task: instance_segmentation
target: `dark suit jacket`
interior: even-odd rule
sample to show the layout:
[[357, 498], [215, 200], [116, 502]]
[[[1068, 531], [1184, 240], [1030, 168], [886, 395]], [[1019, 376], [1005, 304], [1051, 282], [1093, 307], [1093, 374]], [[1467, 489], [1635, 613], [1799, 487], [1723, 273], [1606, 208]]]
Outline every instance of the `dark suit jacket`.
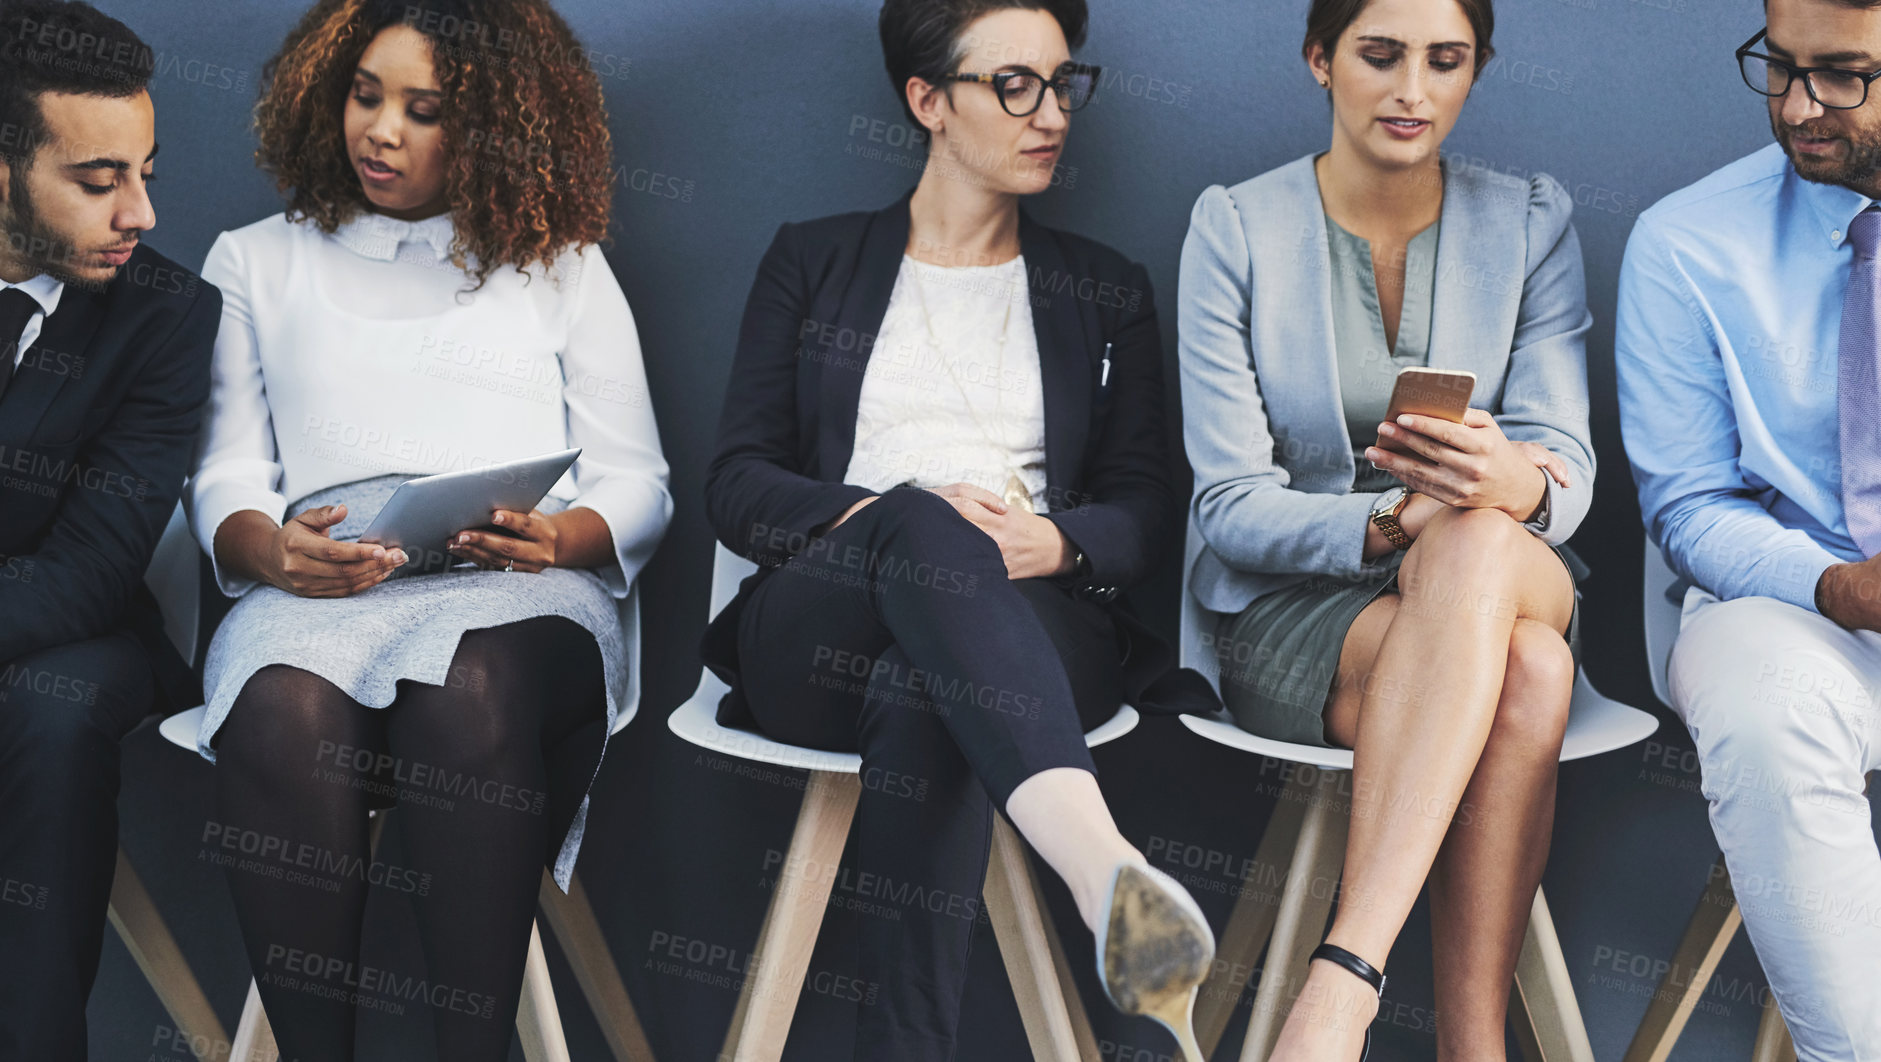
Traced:
[[68, 284], [0, 401], [0, 664], [38, 650], [129, 628], [145, 646], [161, 692], [172, 710], [200, 702], [200, 686], [163, 631], [161, 615], [142, 578], [177, 501], [209, 393], [209, 366], [221, 313], [220, 292], [188, 271], [141, 245], [112, 281], [99, 290]]
[[[885, 313], [910, 232], [908, 195], [886, 209], [783, 225], [763, 258], [744, 315], [705, 491], [709, 519], [720, 542], [761, 566], [708, 629], [702, 655], [734, 691], [719, 711], [722, 723], [749, 725], [737, 682], [736, 616], [755, 586], [855, 502], [874, 492], [841, 482], [851, 457], [864, 370]], [[1132, 704], [1153, 711], [1212, 711], [1218, 704], [1199, 674], [1174, 672], [1174, 652], [1136, 619], [1117, 594], [1144, 574], [1165, 542], [1178, 506], [1169, 481], [1160, 336], [1147, 271], [1102, 244], [1035, 223], [1021, 212], [1020, 233], [1042, 373], [1049, 518], [1088, 560], [1089, 574], [1075, 582], [1077, 592], [1108, 603], [1124, 643], [1126, 692]]]

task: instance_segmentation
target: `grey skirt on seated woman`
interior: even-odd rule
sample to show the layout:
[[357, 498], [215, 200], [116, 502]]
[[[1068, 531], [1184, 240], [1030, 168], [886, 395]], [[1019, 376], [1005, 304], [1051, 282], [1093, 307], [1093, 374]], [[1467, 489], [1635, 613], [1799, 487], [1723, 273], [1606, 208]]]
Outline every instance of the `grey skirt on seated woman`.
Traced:
[[[1467, 369], [1478, 377], [1471, 404], [1488, 409], [1510, 440], [1540, 444], [1558, 455], [1570, 471], [1570, 488], [1549, 480], [1541, 512], [1526, 525], [1576, 571], [1561, 545], [1587, 511], [1595, 461], [1586, 428], [1584, 285], [1565, 192], [1548, 177], [1525, 180], [1446, 164], [1441, 220], [1411, 238], [1404, 259], [1404, 293], [1395, 345], [1386, 344], [1371, 246], [1324, 215], [1310, 156], [1230, 190], [1211, 188], [1198, 202], [1183, 259], [1181, 326], [1186, 441], [1197, 479], [1191, 517], [1203, 543], [1190, 571], [1190, 592], [1212, 613], [1221, 698], [1240, 726], [1267, 738], [1328, 747], [1323, 718], [1348, 632], [1364, 608], [1396, 588], [1401, 552], [1364, 562], [1362, 545], [1374, 500], [1400, 482], [1365, 460], [1401, 368]], [[1211, 416], [1209, 409], [1230, 406], [1264, 413], [1252, 448], [1245, 418]], [[1239, 320], [1251, 322], [1252, 342], [1222, 342], [1218, 332]], [[1578, 606], [1567, 635], [1578, 661]], [[1252, 361], [1222, 357], [1225, 350], [1250, 353]]]
[[[392, 706], [401, 681], [443, 686], [463, 681], [451, 671], [459, 642], [466, 633], [546, 616], [567, 618], [594, 637], [603, 667], [606, 725], [592, 737], [603, 748], [628, 697], [627, 651], [617, 603], [600, 575], [589, 569], [553, 568], [527, 575], [460, 564], [446, 571], [414, 578], [401, 571], [368, 593], [336, 598], [302, 597], [265, 584], [244, 592], [221, 623], [206, 653], [204, 682], [207, 711], [198, 736], [199, 752], [213, 761], [218, 733], [248, 679], [266, 666], [287, 665], [320, 676], [357, 703], [377, 709]], [[342, 484], [291, 502], [289, 513], [346, 503], [346, 518], [328, 530], [334, 541], [356, 541], [406, 476], [391, 475]], [[567, 889], [585, 830], [591, 774], [577, 778], [550, 777], [551, 788], [571, 786], [572, 814], [552, 817], [558, 827], [567, 822], [552, 865], [556, 881]], [[445, 784], [433, 791], [403, 791], [402, 799], [455, 798], [461, 785]], [[563, 511], [569, 503], [548, 495], [536, 507], [545, 514]], [[461, 784], [477, 784], [480, 780], [464, 777]]]

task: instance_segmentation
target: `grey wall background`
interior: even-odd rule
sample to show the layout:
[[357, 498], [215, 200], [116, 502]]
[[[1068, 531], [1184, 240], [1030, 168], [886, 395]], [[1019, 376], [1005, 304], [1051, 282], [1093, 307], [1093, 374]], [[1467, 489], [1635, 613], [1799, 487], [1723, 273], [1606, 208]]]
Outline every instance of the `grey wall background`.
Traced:
[[[610, 259], [636, 312], [679, 509], [667, 541], [645, 575], [645, 694], [639, 720], [613, 744], [598, 785], [581, 872], [660, 1059], [703, 1060], [715, 1052], [737, 996], [723, 964], [655, 968], [651, 944], [681, 935], [747, 953], [769, 894], [759, 885], [767, 857], [786, 845], [799, 794], [791, 782], [744, 777], [670, 737], [662, 721], [696, 683], [711, 550], [699, 498], [739, 315], [758, 258], [779, 222], [886, 204], [912, 184], [898, 108], [880, 66], [872, 0], [560, 0], [603, 72], [622, 180]], [[1586, 668], [1604, 692], [1657, 712], [1666, 724], [1650, 744], [1563, 767], [1554, 847], [1545, 885], [1598, 1057], [1619, 1059], [1691, 911], [1715, 852], [1686, 735], [1650, 695], [1639, 625], [1639, 521], [1618, 435], [1611, 353], [1615, 284], [1625, 238], [1639, 210], [1770, 139], [1762, 105], [1738, 82], [1730, 52], [1761, 24], [1757, 0], [1502, 0], [1495, 59], [1447, 148], [1502, 171], [1553, 174], [1575, 194], [1595, 325], [1590, 350], [1601, 473], [1597, 511], [1573, 544], [1597, 569], [1586, 589]], [[1296, 54], [1307, 0], [1096, 1], [1087, 57], [1121, 74], [1077, 120], [1065, 162], [1076, 178], [1031, 204], [1040, 219], [1104, 240], [1147, 264], [1160, 297], [1173, 411], [1176, 266], [1191, 204], [1205, 185], [1238, 181], [1327, 144], [1327, 109]], [[155, 87], [162, 154], [155, 247], [197, 266], [217, 233], [279, 210], [253, 163], [248, 117], [262, 65], [301, 9], [275, 0], [102, 0], [163, 53]], [[249, 979], [221, 874], [199, 859], [201, 827], [212, 814], [209, 766], [143, 730], [126, 746], [123, 840], [231, 1031]], [[1258, 761], [1203, 743], [1169, 720], [1151, 720], [1128, 739], [1097, 753], [1104, 787], [1126, 833], [1141, 847], [1238, 865], [1252, 857], [1272, 803]], [[91, 1008], [94, 1060], [181, 1059], [156, 999], [112, 936]], [[1747, 1056], [1765, 985], [1746, 940], [1731, 949], [1673, 1058], [1686, 1062]], [[1420, 905], [1391, 961], [1393, 987], [1373, 1057], [1389, 1061], [1434, 1058], [1427, 920]], [[1055, 880], [1047, 888], [1109, 1060], [1165, 1062], [1173, 1048], [1159, 1028], [1111, 1013], [1089, 972], [1092, 945]], [[1025, 1045], [990, 933], [976, 951], [962, 1059], [1022, 1059]], [[786, 1059], [847, 1059], [855, 1004], [812, 991], [804, 995]], [[365, 1018], [369, 1059], [430, 1058], [428, 1018]], [[599, 1032], [550, 945], [575, 1058], [605, 1058]], [[376, 898], [373, 946], [418, 965], [410, 909]], [[811, 971], [853, 972], [855, 914], [831, 912]], [[1174, 554], [1137, 598], [1173, 635], [1178, 571]], [[1186, 878], [1219, 928], [1229, 912], [1229, 877], [1164, 861]], [[1226, 1041], [1237, 1044], [1251, 992]]]

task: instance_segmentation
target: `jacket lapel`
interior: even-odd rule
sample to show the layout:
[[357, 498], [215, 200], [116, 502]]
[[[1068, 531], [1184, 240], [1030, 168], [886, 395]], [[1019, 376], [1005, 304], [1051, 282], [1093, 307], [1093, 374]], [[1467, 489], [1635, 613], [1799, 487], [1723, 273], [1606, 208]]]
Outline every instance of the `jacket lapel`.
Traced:
[[[46, 351], [77, 356], [85, 353], [104, 314], [108, 294], [68, 283], [62, 295], [56, 312], [45, 319], [39, 336], [25, 355], [29, 362], [35, 351]], [[37, 370], [21, 367], [0, 399], [0, 434], [23, 446], [30, 446], [37, 427], [72, 374]]]
[[1477, 378], [1472, 398], [1473, 406], [1486, 407], [1499, 391], [1509, 352], [1490, 343], [1491, 338], [1511, 334], [1500, 325], [1506, 316], [1503, 305], [1510, 290], [1520, 291], [1526, 242], [1509, 236], [1525, 231], [1527, 201], [1479, 180], [1468, 167], [1455, 167], [1447, 156], [1442, 162], [1445, 182], [1433, 292], [1429, 357], [1430, 367], [1473, 371]]
[[1318, 188], [1313, 155], [1290, 164], [1273, 207], [1258, 216], [1261, 224], [1248, 232], [1257, 265], [1249, 327], [1258, 338], [1253, 349], [1267, 352], [1267, 358], [1255, 367], [1258, 377], [1272, 383], [1262, 388], [1284, 467], [1315, 485], [1309, 489], [1347, 489], [1355, 472], [1351, 441], [1346, 430], [1333, 327], [1330, 254], [1324, 208]]
[[1048, 496], [1053, 499], [1067, 498], [1078, 478], [1091, 421], [1093, 364], [1101, 352], [1094, 350], [1094, 340], [1085, 334], [1080, 294], [1096, 278], [1073, 275], [1059, 245], [1049, 232], [1022, 211], [1020, 222], [1021, 252], [1025, 261], [1033, 325], [1038, 351], [1043, 399]]
[[837, 312], [838, 328], [853, 330], [852, 334], [870, 337], [867, 342], [858, 344], [854, 356], [824, 359], [819, 388], [820, 408], [812, 414], [818, 419], [818, 472], [831, 483], [842, 479], [852, 458], [860, 393], [867, 364], [881, 329], [908, 241], [910, 192], [896, 203], [874, 215], [866, 229], [852, 275]]

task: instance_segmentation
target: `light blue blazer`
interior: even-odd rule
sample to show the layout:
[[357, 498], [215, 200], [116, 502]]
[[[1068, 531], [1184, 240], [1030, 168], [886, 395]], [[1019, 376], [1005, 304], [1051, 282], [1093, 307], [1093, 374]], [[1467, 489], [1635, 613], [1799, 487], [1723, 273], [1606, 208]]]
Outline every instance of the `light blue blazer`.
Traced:
[[[1356, 579], [1376, 569], [1361, 557], [1373, 495], [1351, 493], [1356, 467], [1343, 415], [1334, 346], [1327, 230], [1311, 155], [1230, 188], [1211, 187], [1198, 199], [1182, 254], [1179, 297], [1179, 357], [1186, 451], [1196, 477], [1191, 509], [1190, 591], [1205, 609], [1237, 613], [1254, 600], [1317, 575]], [[1473, 370], [1478, 380], [1470, 403], [1491, 413], [1510, 440], [1537, 442], [1560, 456], [1570, 469], [1570, 489], [1549, 483], [1548, 521], [1537, 534], [1550, 545], [1564, 543], [1581, 523], [1591, 504], [1595, 459], [1590, 437], [1585, 335], [1591, 324], [1581, 255], [1567, 192], [1547, 175], [1524, 179], [1446, 160], [1430, 339], [1430, 367]]]

